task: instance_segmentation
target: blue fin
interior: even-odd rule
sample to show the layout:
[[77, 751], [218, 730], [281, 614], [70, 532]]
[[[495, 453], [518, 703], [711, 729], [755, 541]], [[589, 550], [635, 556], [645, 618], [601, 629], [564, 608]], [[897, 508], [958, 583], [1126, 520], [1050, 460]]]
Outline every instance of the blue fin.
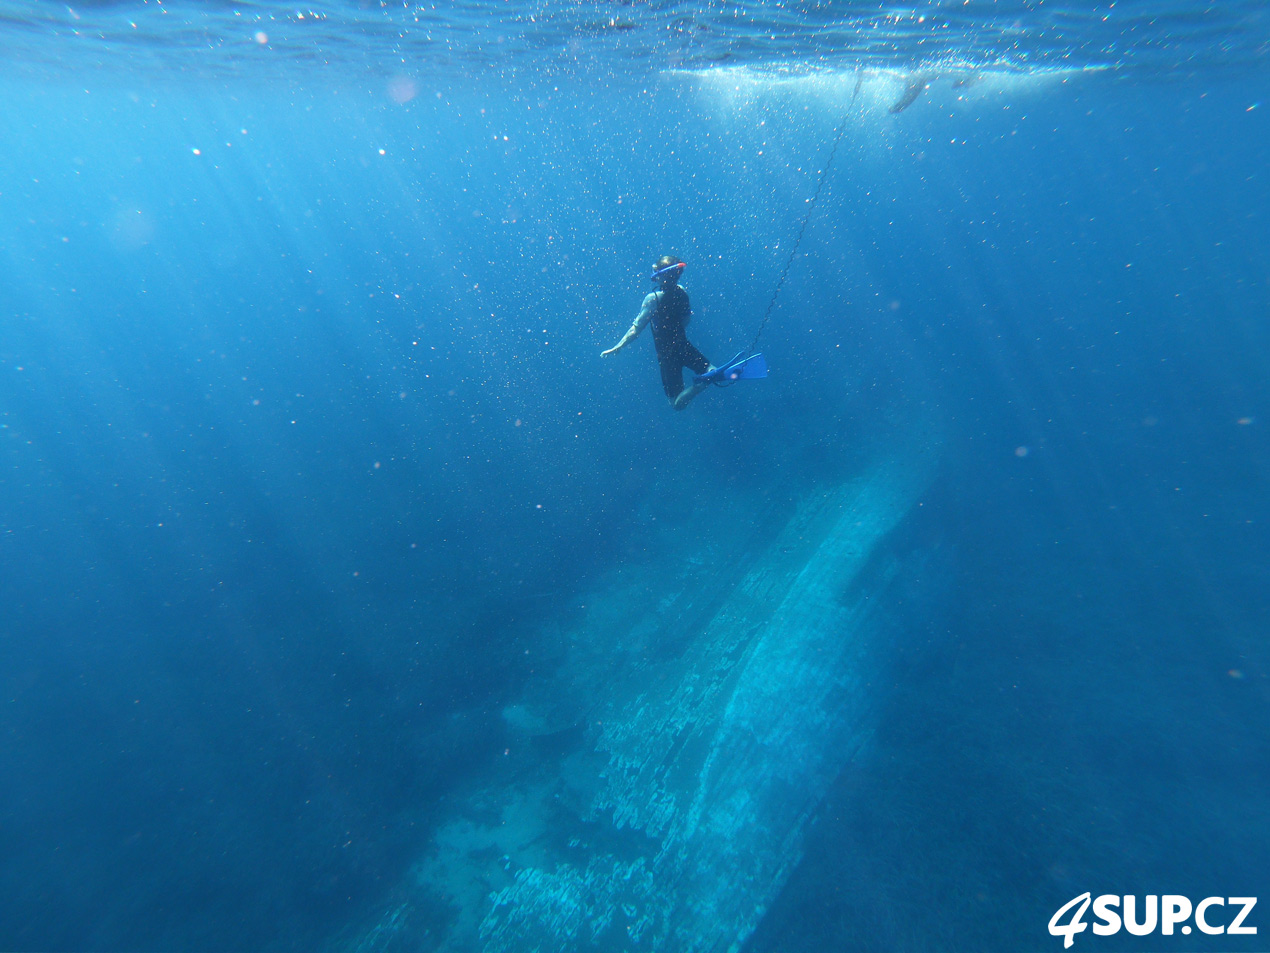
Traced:
[[694, 376], [694, 381], [699, 384], [704, 383], [726, 384], [739, 380], [760, 379], [768, 376], [768, 369], [765, 359], [761, 353], [745, 357], [743, 352], [739, 352], [732, 359], [720, 367], [706, 373]]

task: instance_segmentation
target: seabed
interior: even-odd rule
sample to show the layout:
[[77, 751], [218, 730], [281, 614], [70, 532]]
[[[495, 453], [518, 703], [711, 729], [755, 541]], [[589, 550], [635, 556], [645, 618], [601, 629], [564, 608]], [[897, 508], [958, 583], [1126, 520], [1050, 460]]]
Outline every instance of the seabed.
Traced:
[[877, 459], [845, 483], [808, 492], [796, 501], [749, 510], [707, 537], [679, 542], [677, 567], [632, 559], [596, 581], [573, 616], [540, 636], [556, 655], [503, 716], [516, 743], [478, 786], [453, 800], [450, 816], [438, 825], [431, 850], [416, 864], [389, 910], [352, 945], [360, 953], [414, 950], [502, 953], [661, 950], [682, 953], [739, 951], [800, 861], [819, 804], [871, 735], [878, 690], [870, 663], [886, 626], [886, 591], [924, 557], [883, 544], [928, 488], [932, 456], [928, 450]]

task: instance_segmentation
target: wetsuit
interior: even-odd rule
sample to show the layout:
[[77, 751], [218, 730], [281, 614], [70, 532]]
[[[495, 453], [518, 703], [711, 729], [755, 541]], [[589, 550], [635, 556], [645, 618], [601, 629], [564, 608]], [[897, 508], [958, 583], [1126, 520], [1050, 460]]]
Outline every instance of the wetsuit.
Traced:
[[691, 317], [691, 308], [687, 293], [676, 284], [669, 288], [649, 295], [643, 310], [648, 311], [649, 299], [654, 299], [650, 321], [663, 384], [667, 397], [673, 402], [684, 389], [682, 369], [688, 367], [698, 374], [705, 373], [710, 367], [708, 360], [686, 338], [685, 328]]

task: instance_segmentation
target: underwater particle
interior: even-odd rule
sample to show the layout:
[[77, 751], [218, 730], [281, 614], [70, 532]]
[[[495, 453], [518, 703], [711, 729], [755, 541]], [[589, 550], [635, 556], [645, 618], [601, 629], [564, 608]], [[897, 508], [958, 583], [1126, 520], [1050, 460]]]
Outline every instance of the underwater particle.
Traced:
[[1244, 678], [1244, 674], [1242, 670], [1231, 668], [1227, 673], [1230, 678], [1240, 680]]
[[191, 147], [191, 151], [193, 155], [197, 156], [201, 155], [201, 150], [196, 147]]
[[146, 245], [154, 237], [155, 229], [154, 221], [141, 209], [120, 208], [115, 214], [112, 219], [104, 224], [112, 242], [117, 248], [127, 251], [135, 251]]
[[398, 76], [390, 79], [387, 85], [387, 93], [389, 98], [398, 105], [403, 105], [413, 99], [417, 94], [417, 87], [414, 81], [408, 77]]
[[260, 45], [266, 45], [269, 39], [267, 34], [263, 31], [257, 31], [254, 35], [255, 42]]
[[1253, 424], [1256, 418], [1249, 416], [1239, 417], [1236, 424], [1243, 426], [1247, 426]]
[[1019, 458], [1027, 457], [1030, 451], [1028, 447], [1024, 445], [1020, 445], [1015, 448], [1014, 455]]

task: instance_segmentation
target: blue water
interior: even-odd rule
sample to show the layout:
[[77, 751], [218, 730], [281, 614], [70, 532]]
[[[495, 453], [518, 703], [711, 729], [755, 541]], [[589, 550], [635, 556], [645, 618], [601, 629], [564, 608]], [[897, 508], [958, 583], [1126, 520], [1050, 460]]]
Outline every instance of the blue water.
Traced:
[[[345, 5], [95, 3], [69, 7], [4, 3], [0, 170], [0, 950], [464, 949], [451, 908], [413, 898], [409, 925], [388, 940], [367, 939], [369, 926], [401, 901], [449, 817], [597, 742], [579, 723], [506, 765], [521, 736], [510, 707], [577, 658], [576, 633], [597, 599], [618, 615], [644, 612], [683, 580], [682, 550], [699, 573], [735, 555], [744, 526], [780, 517], [884, 455], [931, 474], [844, 602], [868, 600], [882, 638], [859, 674], [876, 714], [869, 741], [828, 782], [795, 869], [772, 883], [752, 936], [718, 935], [751, 951], [1062, 949], [1046, 928], [1054, 911], [1080, 892], [1270, 898], [1270, 380], [1270, 20], [1258, 4], [1155, 3], [1122, 23], [1116, 5], [865, 9], [856, 5], [466, 4], [452, 12]], [[655, 256], [682, 254], [695, 313], [688, 335], [715, 362], [751, 342], [806, 214], [806, 232], [760, 341], [772, 376], [704, 394], [681, 414], [665, 402], [649, 335], [602, 362], [638, 310]], [[1270, 922], [1255, 908], [1256, 936], [1077, 936], [1081, 949], [1267, 949]], [[574, 690], [599, 711], [615, 691], [600, 673]], [[815, 207], [809, 203], [844, 115], [844, 133]], [[592, 645], [598, 674], [621, 646]], [[909, 107], [890, 112], [913, 81], [924, 87]]]

